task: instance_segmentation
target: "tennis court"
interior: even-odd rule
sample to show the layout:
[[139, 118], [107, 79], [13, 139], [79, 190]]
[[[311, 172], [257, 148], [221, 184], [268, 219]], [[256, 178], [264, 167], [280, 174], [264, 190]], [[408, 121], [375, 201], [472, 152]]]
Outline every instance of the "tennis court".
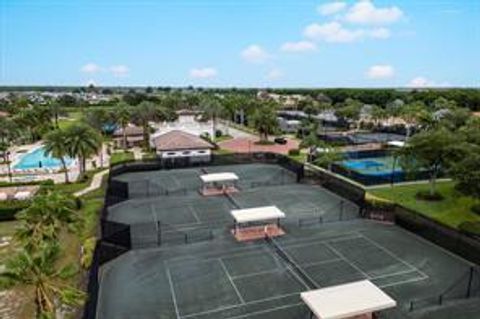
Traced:
[[279, 166], [270, 164], [246, 164], [244, 165], [233, 165], [211, 166], [200, 168], [191, 168], [129, 173], [123, 174], [114, 178], [116, 180], [128, 183], [130, 198], [139, 198], [160, 196], [169, 195], [167, 196], [183, 195], [197, 192], [201, 186], [201, 182], [199, 176], [207, 173], [230, 172], [235, 173], [239, 178], [238, 186], [242, 189], [267, 185], [273, 185], [294, 183], [296, 179], [295, 174]]
[[[300, 298], [300, 292], [366, 279], [370, 280], [398, 302], [397, 308], [386, 312], [384, 318], [429, 318], [428, 313], [443, 314], [438, 308], [432, 309], [418, 306], [425, 299], [436, 298], [451, 287], [464, 286], [463, 281], [472, 265], [460, 258], [396, 226], [383, 224], [359, 218], [359, 208], [354, 204], [320, 186], [296, 183], [295, 175], [277, 165], [250, 164], [123, 174], [115, 178], [128, 182], [130, 187], [135, 187], [137, 182], [148, 179], [171, 190], [192, 187], [189, 191], [145, 195], [144, 190], [137, 192], [133, 198], [109, 208], [106, 219], [130, 225], [132, 250], [103, 265], [100, 270], [97, 318], [241, 319], [274, 319], [308, 318], [309, 311]], [[233, 223], [230, 210], [264, 206], [276, 206], [286, 214], [281, 226], [287, 233], [281, 237], [250, 242], [237, 242], [230, 232]], [[201, 196], [195, 188], [200, 187], [199, 176], [206, 173], [233, 172], [240, 177], [240, 192], [210, 197]], [[455, 301], [447, 305], [461, 315], [471, 308]], [[475, 283], [480, 298], [480, 279]], [[176, 181], [173, 187], [168, 183]]]
[[289, 234], [273, 242], [261, 241], [248, 244], [238, 244], [226, 232], [222, 238], [212, 241], [161, 249], [134, 250], [105, 265], [101, 272], [101, 284], [97, 318], [190, 318], [195, 319], [246, 318], [308, 318], [308, 308], [300, 301], [299, 293], [317, 287], [325, 287], [368, 278], [395, 299], [399, 305], [389, 318], [401, 318], [410, 314], [408, 310], [409, 301], [438, 293], [450, 286], [470, 268], [468, 263], [401, 229], [363, 220], [351, 221], [320, 225]]

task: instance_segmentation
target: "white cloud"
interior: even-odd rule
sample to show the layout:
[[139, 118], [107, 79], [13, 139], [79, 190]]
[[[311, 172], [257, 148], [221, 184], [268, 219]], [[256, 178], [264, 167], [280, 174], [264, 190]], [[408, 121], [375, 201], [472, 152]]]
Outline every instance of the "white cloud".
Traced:
[[283, 77], [284, 75], [284, 74], [281, 70], [277, 68], [272, 68], [268, 73], [266, 77], [269, 80], [277, 80]]
[[315, 44], [309, 41], [301, 41], [297, 42], [288, 42], [284, 43], [281, 47], [281, 51], [288, 52], [293, 52], [295, 53], [300, 52], [304, 52], [315, 51], [317, 48]]
[[331, 42], [344, 43], [353, 42], [359, 40], [365, 36], [365, 31], [360, 29], [354, 30], [347, 29], [343, 27], [340, 23], [336, 22], [331, 22], [320, 25], [316, 23], [311, 24], [304, 29], [304, 35], [308, 38], [315, 40], [322, 40], [327, 42]]
[[390, 24], [396, 22], [402, 18], [404, 14], [402, 10], [395, 6], [381, 8], [377, 8], [370, 0], [360, 0], [352, 6], [351, 6], [345, 15], [344, 19], [351, 23], [366, 24], [379, 25]]
[[317, 7], [317, 10], [321, 15], [326, 16], [335, 14], [340, 12], [344, 10], [347, 6], [346, 2], [336, 1], [334, 2], [326, 3]]
[[374, 65], [369, 68], [367, 72], [367, 77], [371, 79], [383, 79], [392, 78], [395, 74], [395, 70], [393, 66], [389, 65]]
[[407, 86], [413, 88], [419, 88], [438, 87], [445, 87], [452, 86], [447, 82], [438, 83], [434, 81], [422, 76], [419, 76], [414, 78], [408, 83], [407, 82]]
[[262, 48], [261, 46], [254, 44], [253, 44], [244, 49], [241, 53], [241, 56], [245, 61], [253, 63], [262, 63], [269, 59], [270, 57], [269, 53]]
[[194, 68], [190, 70], [189, 74], [191, 78], [204, 79], [212, 78], [216, 77], [218, 73], [216, 69], [214, 68], [208, 67], [204, 67], [206, 68]]
[[335, 21], [323, 24], [314, 23], [307, 26], [304, 30], [304, 36], [313, 40], [337, 43], [349, 43], [354, 42], [368, 38], [379, 39], [388, 39], [391, 35], [390, 30], [386, 28], [362, 29], [364, 28], [346, 28], [340, 23]]
[[102, 69], [100, 66], [94, 63], [87, 63], [81, 67], [80, 71], [84, 73], [91, 74], [99, 73]]

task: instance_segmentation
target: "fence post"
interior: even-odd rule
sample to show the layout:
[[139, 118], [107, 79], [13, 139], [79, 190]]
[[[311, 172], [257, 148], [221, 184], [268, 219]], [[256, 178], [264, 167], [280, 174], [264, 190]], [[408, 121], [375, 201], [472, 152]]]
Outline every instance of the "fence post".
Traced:
[[188, 244], [188, 236], [186, 232], [184, 235], [184, 240], [185, 244]]
[[161, 222], [159, 221], [157, 221], [157, 246], [161, 246], [162, 242], [161, 241]]
[[409, 312], [413, 311], [413, 301], [410, 301], [409, 311], [411, 311]]
[[469, 278], [467, 287], [467, 291], [466, 298], [469, 298], [471, 294], [472, 283], [473, 279], [474, 271], [474, 267], [472, 266], [470, 267]]

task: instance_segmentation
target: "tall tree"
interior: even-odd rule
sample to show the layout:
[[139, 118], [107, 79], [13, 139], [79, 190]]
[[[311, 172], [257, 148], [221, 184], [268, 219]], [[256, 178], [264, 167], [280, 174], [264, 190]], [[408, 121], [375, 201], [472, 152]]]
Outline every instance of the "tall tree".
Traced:
[[68, 170], [65, 159], [70, 153], [68, 148], [66, 132], [60, 129], [55, 130], [48, 133], [44, 137], [44, 145], [45, 153], [51, 156], [60, 160], [65, 176], [65, 183], [69, 183]]
[[152, 102], [145, 101], [140, 103], [137, 107], [133, 108], [132, 115], [132, 121], [138, 125], [142, 126], [143, 130], [144, 138], [144, 145], [145, 149], [150, 150], [150, 145], [149, 141], [150, 137], [150, 128], [149, 121], [163, 121], [172, 119], [174, 112], [167, 110]]
[[256, 110], [253, 115], [252, 122], [254, 128], [256, 129], [260, 136], [260, 141], [264, 142], [268, 141], [268, 136], [275, 133], [278, 127], [278, 124], [276, 110], [276, 104], [271, 101], [263, 101], [265, 102], [260, 102]]
[[97, 133], [94, 129], [89, 126], [81, 123], [70, 126], [65, 132], [66, 136], [66, 142], [70, 157], [74, 158], [78, 158], [79, 162], [79, 166], [80, 174], [83, 175], [86, 171], [86, 160], [95, 154], [100, 150], [102, 144], [102, 140], [101, 135]]
[[125, 152], [127, 148], [127, 138], [126, 129], [131, 120], [132, 115], [131, 112], [131, 106], [124, 102], [120, 102], [115, 110], [114, 115], [115, 120], [118, 125], [122, 128], [123, 134], [123, 145]]
[[219, 118], [224, 115], [226, 111], [222, 103], [218, 97], [210, 95], [204, 95], [201, 100], [200, 104], [200, 108], [202, 109], [204, 115], [212, 121], [212, 141], [215, 142], [217, 129], [217, 123]]
[[59, 305], [65, 304], [66, 305], [77, 306], [82, 304], [85, 295], [79, 290], [68, 284], [67, 279], [75, 275], [77, 269], [72, 265], [68, 265], [60, 268], [57, 266], [59, 257], [59, 249], [57, 245], [50, 245], [35, 253], [25, 250], [22, 251], [7, 262], [5, 271], [0, 274], [0, 278], [3, 286], [14, 286], [19, 285], [32, 287], [34, 289], [36, 312], [36, 318], [41, 319], [52, 319], [56, 317], [56, 311]]
[[35, 251], [41, 249], [44, 245], [55, 244], [58, 240], [58, 236], [61, 230], [65, 228], [70, 230], [74, 230], [80, 218], [75, 210], [75, 202], [71, 197], [59, 192], [49, 192], [35, 197], [30, 205], [24, 210], [18, 213], [16, 217], [20, 223], [20, 226], [15, 234], [22, 244], [25, 249], [29, 251]]
[[408, 170], [427, 170], [430, 177], [430, 195], [433, 199], [437, 195], [436, 188], [436, 180], [441, 171], [448, 169], [453, 160], [457, 159], [461, 156], [456, 147], [458, 140], [457, 136], [452, 132], [444, 128], [423, 131], [410, 138], [407, 144], [403, 149], [399, 151], [400, 163]]

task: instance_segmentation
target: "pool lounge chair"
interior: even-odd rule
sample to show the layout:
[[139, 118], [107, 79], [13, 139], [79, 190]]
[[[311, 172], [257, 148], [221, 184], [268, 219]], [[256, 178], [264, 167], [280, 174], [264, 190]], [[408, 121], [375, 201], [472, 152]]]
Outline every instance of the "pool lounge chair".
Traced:
[[18, 200], [25, 200], [29, 198], [30, 198], [31, 194], [31, 192], [27, 191], [19, 191], [21, 192], [17, 192], [14, 196], [15, 199]]

